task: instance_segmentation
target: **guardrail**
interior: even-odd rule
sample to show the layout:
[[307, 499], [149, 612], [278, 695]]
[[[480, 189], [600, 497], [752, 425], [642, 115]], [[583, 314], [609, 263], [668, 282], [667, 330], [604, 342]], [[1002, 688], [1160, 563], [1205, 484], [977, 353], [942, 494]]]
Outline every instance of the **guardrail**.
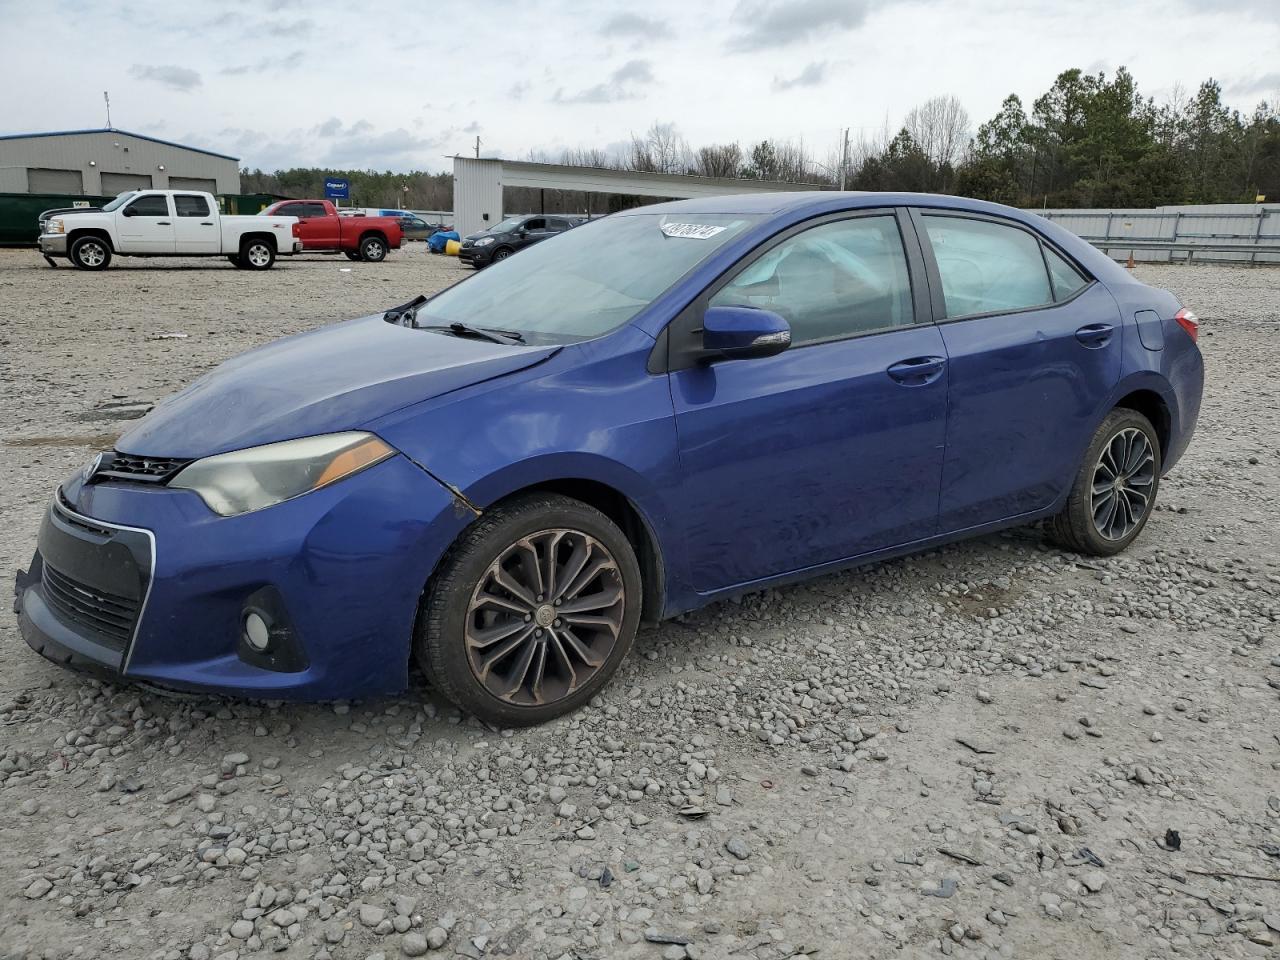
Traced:
[[1055, 210], [1031, 211], [1073, 231], [1083, 239], [1117, 259], [1126, 259], [1130, 256], [1150, 262], [1194, 262], [1197, 258], [1212, 262], [1258, 264], [1280, 264], [1280, 207], [1239, 204], [1223, 205], [1207, 208], [1158, 208], [1154, 210]]

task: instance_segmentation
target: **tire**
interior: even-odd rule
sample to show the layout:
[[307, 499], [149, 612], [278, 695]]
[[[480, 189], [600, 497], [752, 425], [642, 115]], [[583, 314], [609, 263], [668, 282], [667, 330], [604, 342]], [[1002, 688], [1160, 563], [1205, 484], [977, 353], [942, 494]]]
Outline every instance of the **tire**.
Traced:
[[491, 263], [496, 263], [506, 259], [514, 253], [515, 251], [507, 247], [501, 247], [493, 252], [491, 259]]
[[359, 247], [359, 256], [363, 261], [375, 263], [383, 261], [387, 255], [387, 244], [382, 238], [375, 236], [369, 236], [361, 240]]
[[[1141, 532], [1152, 512], [1159, 487], [1162, 453], [1158, 435], [1148, 419], [1136, 411], [1118, 407], [1105, 418], [1096, 431], [1074, 480], [1065, 507], [1049, 524], [1049, 535], [1059, 545], [1079, 553], [1097, 556], [1111, 556], [1126, 549]], [[1118, 468], [1120, 483], [1114, 481]]]
[[240, 258], [237, 254], [227, 255], [227, 261], [237, 268], [242, 268], [242, 263]]
[[[496, 727], [517, 727], [538, 724], [571, 712], [597, 694], [611, 678], [631, 648], [641, 615], [642, 583], [639, 565], [628, 539], [606, 515], [582, 502], [558, 495], [531, 493], [486, 511], [450, 549], [426, 588], [415, 631], [414, 652], [418, 663], [436, 687], [456, 705]], [[558, 616], [562, 595], [576, 616]], [[501, 564], [502, 583], [517, 587], [508, 591], [495, 577]], [[524, 587], [533, 584], [547, 592], [535, 595]], [[553, 567], [561, 578], [558, 582], [544, 574]]]
[[73, 242], [69, 253], [69, 257], [73, 265], [79, 269], [92, 271], [103, 270], [109, 266], [112, 256], [110, 244], [100, 237], [91, 235], [78, 238]]
[[268, 240], [257, 238], [250, 238], [242, 242], [238, 258], [242, 267], [251, 270], [266, 270], [272, 267], [276, 258], [276, 253], [273, 245]]
[[346, 258], [352, 261], [357, 261], [361, 260], [361, 256], [359, 252], [355, 251], [346, 250], [342, 252]]

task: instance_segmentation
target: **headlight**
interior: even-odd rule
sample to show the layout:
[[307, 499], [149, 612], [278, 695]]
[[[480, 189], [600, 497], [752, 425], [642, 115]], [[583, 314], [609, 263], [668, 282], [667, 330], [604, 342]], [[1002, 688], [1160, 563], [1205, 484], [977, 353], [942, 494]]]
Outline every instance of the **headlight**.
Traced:
[[62, 219], [56, 218], [52, 218], [45, 223], [45, 234], [49, 235], [65, 233], [65, 223]]
[[396, 451], [372, 433], [346, 432], [275, 443], [208, 457], [188, 465], [169, 482], [170, 487], [194, 490], [211, 509], [222, 516], [233, 516], [257, 510], [297, 497], [361, 471], [393, 455]]
[[475, 241], [475, 246], [485, 246], [493, 243], [495, 238], [489, 237], [485, 237]]

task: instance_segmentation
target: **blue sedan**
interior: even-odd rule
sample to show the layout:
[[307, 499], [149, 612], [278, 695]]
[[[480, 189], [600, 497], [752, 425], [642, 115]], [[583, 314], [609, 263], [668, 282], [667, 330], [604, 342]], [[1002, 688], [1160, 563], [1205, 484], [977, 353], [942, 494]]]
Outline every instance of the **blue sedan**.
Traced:
[[21, 629], [30, 646], [53, 661], [173, 687], [269, 698], [347, 698], [402, 692], [414, 659], [442, 694], [486, 721], [506, 727], [540, 722], [572, 710], [601, 690], [626, 655], [641, 621], [655, 622], [726, 597], [1039, 519], [1066, 549], [1105, 556], [1128, 547], [1150, 517], [1161, 477], [1188, 448], [1204, 381], [1196, 318], [1167, 292], [1146, 286], [1077, 237], [1034, 215], [971, 199], [901, 194], [791, 193], [725, 197], [644, 207], [589, 223], [440, 292], [374, 315], [286, 339], [231, 360], [163, 403], [56, 491], [39, 532], [36, 557], [17, 582]]

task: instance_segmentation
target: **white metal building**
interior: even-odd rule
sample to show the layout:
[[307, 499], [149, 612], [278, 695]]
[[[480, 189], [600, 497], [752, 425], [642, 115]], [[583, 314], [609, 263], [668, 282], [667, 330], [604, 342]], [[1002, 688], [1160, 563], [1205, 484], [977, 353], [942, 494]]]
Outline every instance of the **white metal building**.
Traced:
[[764, 192], [813, 190], [816, 186], [807, 184], [638, 172], [497, 159], [477, 159], [454, 156], [454, 226], [463, 236], [486, 229], [503, 220], [503, 188], [508, 187], [527, 187], [588, 192], [592, 194], [620, 194], [672, 198], [686, 198]]
[[124, 191], [139, 188], [204, 190], [213, 193], [240, 193], [239, 158], [111, 128], [100, 129], [0, 136], [0, 192], [97, 196], [112, 196]]

